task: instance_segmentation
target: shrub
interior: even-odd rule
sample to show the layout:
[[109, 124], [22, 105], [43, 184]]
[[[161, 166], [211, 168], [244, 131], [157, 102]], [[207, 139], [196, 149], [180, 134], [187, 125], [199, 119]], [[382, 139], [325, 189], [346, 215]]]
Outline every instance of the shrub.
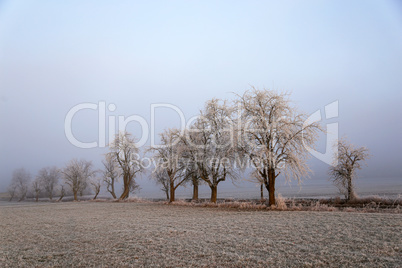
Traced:
[[286, 199], [282, 197], [283, 196], [279, 193], [277, 196], [276, 201], [276, 208], [280, 210], [287, 210]]

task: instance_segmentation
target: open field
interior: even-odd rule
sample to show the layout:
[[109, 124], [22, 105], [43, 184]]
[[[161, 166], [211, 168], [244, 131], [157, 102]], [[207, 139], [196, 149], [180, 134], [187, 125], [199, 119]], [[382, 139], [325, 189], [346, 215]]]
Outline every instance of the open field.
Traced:
[[402, 267], [402, 214], [327, 212], [283, 211], [249, 211], [232, 209], [174, 206], [152, 203], [75, 202], [73, 203], [48, 203], [44, 204], [24, 203], [17, 206], [0, 206], [0, 267], [33, 266], [146, 266], [177, 267], [198, 266], [202, 267], [229, 266], [235, 267], [248, 266], [280, 267], [287, 266], [310, 267], [314, 266], [333, 267], [345, 266], [360, 267]]

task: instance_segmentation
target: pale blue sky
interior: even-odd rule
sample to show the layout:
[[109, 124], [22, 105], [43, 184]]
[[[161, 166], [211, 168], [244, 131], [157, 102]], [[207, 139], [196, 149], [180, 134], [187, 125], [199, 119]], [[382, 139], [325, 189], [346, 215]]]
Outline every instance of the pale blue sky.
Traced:
[[[0, 152], [0, 191], [5, 189], [14, 168], [25, 167], [34, 174], [42, 167], [50, 165], [62, 166], [73, 157], [92, 159], [95, 165], [99, 166], [103, 149], [81, 150], [69, 144], [64, 134], [64, 118], [70, 108], [79, 103], [104, 101], [116, 104], [117, 108], [111, 115], [140, 115], [149, 120], [150, 103], [167, 102], [180, 107], [188, 118], [195, 115], [208, 98], [232, 98], [231, 92], [242, 93], [252, 85], [261, 88], [281, 89], [293, 92], [292, 98], [302, 110], [311, 113], [336, 100], [340, 103], [338, 121], [341, 135], [347, 135], [353, 143], [370, 147], [373, 156], [362, 175], [401, 177], [402, 123], [402, 4], [397, 1], [366, 1], [85, 1], [0, 1], [0, 127], [1, 131]], [[86, 112], [75, 119], [74, 131], [80, 139], [91, 141], [97, 137], [97, 118], [95, 112]], [[177, 116], [169, 110], [157, 116], [159, 130], [177, 124]], [[326, 165], [320, 165], [318, 174], [325, 174]]]

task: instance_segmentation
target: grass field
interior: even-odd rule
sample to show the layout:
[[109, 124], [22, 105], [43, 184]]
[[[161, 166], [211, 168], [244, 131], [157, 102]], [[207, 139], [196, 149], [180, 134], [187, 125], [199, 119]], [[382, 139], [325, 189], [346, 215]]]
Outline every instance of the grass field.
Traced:
[[231, 209], [177, 206], [154, 203], [70, 202], [72, 203], [48, 203], [44, 204], [24, 203], [17, 205], [0, 205], [0, 267], [32, 266], [86, 267], [135, 266], [186, 267], [190, 266], [209, 267], [221, 266], [238, 267], [250, 266], [261, 267], [318, 267], [402, 267], [402, 214], [291, 211], [251, 211]]

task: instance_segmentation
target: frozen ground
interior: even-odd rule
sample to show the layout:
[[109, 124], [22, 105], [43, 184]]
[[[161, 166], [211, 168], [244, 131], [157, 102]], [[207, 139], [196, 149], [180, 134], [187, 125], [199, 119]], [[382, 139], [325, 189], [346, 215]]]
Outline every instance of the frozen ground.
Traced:
[[144, 266], [181, 267], [195, 266], [206, 267], [222, 266], [237, 267], [251, 266], [272, 267], [317, 267], [402, 267], [402, 215], [398, 214], [329, 212], [251, 211], [240, 211], [233, 209], [223, 209], [166, 205], [162, 204], [134, 203], [79, 202], [75, 203], [26, 204], [0, 206], [0, 267], [35, 266], [83, 267], [90, 266]]

